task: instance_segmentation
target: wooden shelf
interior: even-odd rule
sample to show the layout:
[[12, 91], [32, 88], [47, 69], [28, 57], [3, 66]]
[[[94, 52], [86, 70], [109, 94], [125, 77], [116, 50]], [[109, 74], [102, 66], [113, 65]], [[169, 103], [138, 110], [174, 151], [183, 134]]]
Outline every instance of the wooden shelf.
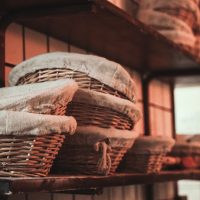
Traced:
[[52, 0], [38, 1], [29, 0], [31, 1], [20, 0], [19, 6], [14, 0], [10, 0], [5, 6], [1, 8], [0, 13], [4, 13], [12, 10], [11, 17], [14, 21], [21, 23], [29, 27], [47, 34], [67, 42], [69, 41], [89, 51], [108, 58], [139, 71], [140, 72], [148, 72], [154, 70], [162, 70], [175, 69], [179, 70], [186, 69], [200, 69], [200, 62], [189, 52], [176, 45], [148, 27], [139, 22], [117, 7], [105, 0], [80, 0], [74, 1], [70, 0], [66, 1], [61, 0], [55, 3]]
[[168, 171], [162, 172], [158, 174], [118, 174], [110, 176], [53, 176], [34, 178], [6, 178], [0, 177], [0, 195], [19, 193], [28, 192], [54, 192], [72, 190], [76, 189], [78, 190], [99, 187], [121, 186], [123, 185], [146, 184], [150, 184], [158, 182], [172, 181], [183, 180], [200, 180], [200, 171], [196, 170], [184, 170], [180, 171]]

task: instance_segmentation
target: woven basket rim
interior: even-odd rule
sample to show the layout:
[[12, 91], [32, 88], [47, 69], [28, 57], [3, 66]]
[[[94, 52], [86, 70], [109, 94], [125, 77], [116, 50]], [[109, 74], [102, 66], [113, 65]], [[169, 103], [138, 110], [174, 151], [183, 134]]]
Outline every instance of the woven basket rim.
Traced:
[[91, 55], [87, 55], [75, 53], [63, 52], [52, 52], [50, 53], [42, 54], [31, 58], [19, 64], [14, 68], [12, 70], [9, 75], [9, 83], [11, 86], [16, 84], [19, 79], [27, 74], [31, 73], [39, 69], [50, 68], [68, 68], [74, 70], [80, 71], [87, 74], [91, 77], [119, 91], [128, 96], [131, 100], [135, 98], [135, 94], [136, 88], [135, 83], [127, 71], [119, 64], [108, 60], [102, 57]]
[[145, 4], [145, 0], [142, 5], [141, 3], [141, 8], [144, 9], [156, 9], [157, 7], [162, 8], [168, 7], [172, 8], [181, 9], [186, 9], [193, 13], [193, 14], [197, 16], [198, 15], [197, 11], [198, 13], [198, 7], [197, 3], [193, 2], [195, 1], [187, 0], [172, 0], [168, 1], [162, 0], [154, 0], [151, 5], [149, 4]]
[[136, 138], [136, 140], [133, 146], [130, 151], [133, 152], [137, 152], [146, 153], [150, 152], [151, 153], [162, 152], [166, 152], [170, 151], [175, 142], [174, 139], [170, 138], [171, 137], [153, 136], [144, 136]]
[[108, 94], [98, 92], [90, 90], [84, 89], [78, 89], [74, 96], [74, 97], [72, 102], [76, 103], [76, 102], [80, 103], [84, 103], [102, 107], [108, 108], [113, 110], [119, 113], [121, 113], [129, 117], [134, 123], [135, 124], [141, 117], [141, 112], [139, 109], [138, 105], [137, 105], [130, 101], [125, 99], [122, 99], [118, 97]]

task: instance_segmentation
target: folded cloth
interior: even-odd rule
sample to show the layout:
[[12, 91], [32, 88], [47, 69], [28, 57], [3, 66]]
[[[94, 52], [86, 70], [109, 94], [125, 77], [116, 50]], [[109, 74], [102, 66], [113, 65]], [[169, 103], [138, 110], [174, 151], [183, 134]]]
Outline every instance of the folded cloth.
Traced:
[[75, 133], [75, 132], [77, 125], [76, 121], [73, 117], [63, 116], [59, 116], [47, 115], [30, 113], [13, 111], [0, 111], [0, 135], [19, 135], [17, 136], [24, 135], [44, 135], [54, 133], [67, 133], [71, 134]]
[[78, 87], [76, 82], [72, 80], [62, 79], [64, 80], [52, 81], [48, 82], [31, 84], [27, 85], [11, 87], [1, 88], [0, 91], [0, 110], [6, 110], [21, 111], [34, 113], [49, 114], [54, 114], [61, 115], [65, 114], [65, 110], [68, 103], [72, 100], [73, 96], [76, 91]]

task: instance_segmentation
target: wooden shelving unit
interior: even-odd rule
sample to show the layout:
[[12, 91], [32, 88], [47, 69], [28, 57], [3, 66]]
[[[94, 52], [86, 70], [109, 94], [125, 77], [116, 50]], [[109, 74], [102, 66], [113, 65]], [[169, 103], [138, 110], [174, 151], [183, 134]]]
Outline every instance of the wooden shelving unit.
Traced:
[[157, 174], [117, 174], [110, 176], [53, 176], [34, 178], [6, 178], [0, 177], [0, 195], [9, 195], [21, 192], [58, 192], [71, 190], [78, 189], [78, 190], [99, 187], [105, 187], [129, 185], [140, 184], [151, 184], [159, 182], [171, 181], [184, 180], [200, 180], [200, 171], [196, 170], [182, 170], [178, 171], [164, 171]]
[[105, 0], [69, 0], [65, 1], [61, 0], [57, 1], [47, 0], [45, 1], [21, 0], [19, 4], [12, 0], [8, 1], [4, 0], [4, 4], [0, 9], [0, 14], [2, 17], [0, 24], [2, 29], [10, 23], [13, 22], [17, 22], [41, 32], [42, 32], [67, 42], [69, 41], [76, 45], [102, 56], [128, 66], [141, 73], [152, 73], [158, 75], [163, 72], [170, 71], [171, 73], [179, 71], [190, 70], [190, 71], [195, 70], [200, 73], [200, 61], [195, 58], [191, 53], [170, 41], [149, 27], [146, 26], [135, 19], [122, 10]]
[[[143, 80], [143, 87], [145, 118], [145, 131], [148, 132], [148, 85], [150, 80], [156, 77], [161, 77], [169, 81], [186, 83], [191, 81], [196, 82], [200, 80], [200, 60], [198, 60], [188, 51], [173, 43], [155, 31], [141, 23], [107, 1], [105, 0], [56, 0], [20, 0], [19, 2], [15, 0], [3, 0], [0, 5], [0, 80], [3, 86], [4, 80], [5, 54], [5, 31], [8, 25], [13, 22], [21, 23], [26, 26], [47, 34], [64, 41], [72, 43], [97, 54], [103, 56], [127, 66], [139, 72]], [[170, 181], [174, 181], [186, 179], [193, 180], [200, 180], [200, 171], [186, 170], [188, 171], [178, 171], [162, 172], [158, 174], [119, 174], [104, 177], [100, 176], [50, 176], [43, 178], [0, 178], [0, 195], [6, 195], [21, 192], [44, 192], [49, 191], [51, 192], [64, 191], [72, 189], [82, 189], [94, 187], [100, 187], [126, 185], [135, 184], [151, 184], [157, 182]], [[11, 66], [17, 63], [10, 63]], [[187, 77], [192, 75], [192, 79]]]

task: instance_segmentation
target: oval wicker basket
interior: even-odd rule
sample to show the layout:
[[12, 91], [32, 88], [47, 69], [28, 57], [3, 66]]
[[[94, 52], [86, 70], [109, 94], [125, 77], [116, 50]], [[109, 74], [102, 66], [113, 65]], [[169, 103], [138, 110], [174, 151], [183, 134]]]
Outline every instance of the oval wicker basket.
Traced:
[[21, 85], [33, 83], [50, 81], [64, 78], [71, 79], [75, 80], [80, 88], [92, 90], [99, 92], [100, 92], [113, 95], [124, 99], [128, 99], [127, 98], [125, 95], [118, 91], [106, 85], [95, 79], [90, 77], [86, 74], [82, 72], [76, 71], [74, 71], [70, 69], [55, 68], [53, 69], [41, 69], [36, 71], [32, 73], [30, 73], [19, 79], [19, 80], [16, 85]]
[[71, 117], [61, 116], [43, 115], [23, 112], [5, 111], [0, 111], [0, 121], [1, 119], [0, 130], [0, 176], [9, 177], [21, 177], [28, 176], [32, 177], [39, 176], [46, 176], [49, 172], [53, 162], [65, 138], [66, 133], [74, 133], [76, 126], [76, 121]]
[[188, 0], [172, 0], [168, 1], [164, 0], [148, 0], [150, 1], [145, 0], [141, 2], [140, 9], [143, 10], [151, 10], [156, 11], [161, 13], [165, 13], [174, 17], [182, 21], [192, 28], [196, 28], [198, 26], [199, 20], [199, 12], [198, 3], [194, 1]]
[[[124, 154], [131, 145], [126, 145], [132, 143], [134, 135], [132, 131], [136, 122], [140, 119], [140, 112], [135, 104], [135, 85], [129, 74], [118, 64], [96, 56], [65, 53], [53, 53], [41, 55], [19, 65], [11, 72], [10, 81], [11, 84], [26, 84], [36, 82], [41, 82], [65, 78], [73, 78], [78, 84], [80, 89], [76, 93], [71, 103], [67, 106], [66, 115], [74, 116], [77, 120], [78, 126], [78, 130], [82, 127], [84, 127], [84, 131], [78, 131], [77, 132], [77, 141], [69, 145], [67, 139], [62, 148], [65, 151], [60, 151], [59, 156], [58, 154], [59, 160], [55, 166], [56, 171], [60, 169], [62, 172], [69, 173], [67, 169], [77, 173], [78, 172], [86, 174], [107, 174], [114, 172]], [[89, 145], [83, 142], [79, 144], [76, 143], [83, 140], [80, 137], [80, 133], [84, 132], [88, 126], [86, 138], [90, 138], [96, 135], [96, 131], [100, 129], [103, 130], [99, 139], [96, 139], [89, 143]], [[106, 141], [111, 137], [112, 133], [117, 135], [116, 141], [120, 142], [125, 137], [129, 136], [123, 146], [118, 145], [112, 146], [113, 152], [108, 154], [110, 147]], [[92, 168], [88, 168], [88, 163], [93, 162]], [[103, 153], [106, 158], [99, 160]], [[94, 149], [94, 144], [98, 150], [91, 151], [91, 148]], [[70, 136], [69, 141], [74, 140]], [[72, 149], [75, 153], [69, 153]], [[99, 161], [100, 169], [98, 165], [97, 160]], [[66, 167], [70, 165], [70, 169]], [[109, 162], [109, 168], [107, 165]]]
[[193, 28], [195, 29], [198, 25], [198, 19], [196, 18], [195, 17], [193, 13], [192, 12], [185, 9], [175, 8], [158, 8], [154, 10], [157, 11], [168, 14], [169, 15], [175, 17], [180, 20], [184, 22], [193, 29]]
[[89, 125], [98, 127], [103, 128], [112, 128], [124, 130], [132, 130], [137, 121], [140, 119], [140, 111], [137, 106], [133, 103], [127, 100], [121, 99], [117, 97], [108, 94], [104, 94], [94, 91], [86, 90], [82, 89], [78, 89], [72, 101], [68, 106], [66, 112], [67, 115], [74, 116], [78, 122], [78, 126]]
[[[122, 158], [126, 152], [131, 146], [136, 135], [133, 130], [135, 123], [140, 119], [140, 112], [135, 104], [127, 100], [121, 99], [112, 95], [99, 93], [95, 91], [86, 90], [82, 89], [78, 89], [72, 101], [68, 106], [67, 110], [67, 114], [74, 116], [76, 119], [78, 124], [76, 136], [69, 137], [64, 143], [56, 161], [54, 167], [54, 172], [77, 174], [76, 173], [82, 174], [105, 175], [114, 173]], [[99, 149], [97, 152], [94, 147], [97, 143]], [[98, 162], [99, 164], [104, 166], [102, 170], [98, 165]], [[104, 155], [107, 158], [100, 158]]]
[[71, 53], [57, 52], [40, 55], [18, 64], [11, 72], [9, 78], [10, 85], [15, 85], [26, 84], [30, 83], [41, 82], [66, 78], [74, 79], [78, 84], [80, 88], [94, 90], [99, 92], [108, 93], [135, 102], [135, 84], [134, 82], [128, 73], [122, 66], [117, 63], [113, 62], [101, 57], [91, 55], [87, 55]]
[[178, 169], [182, 168], [189, 169], [194, 169], [200, 167], [200, 143], [196, 142], [176, 142], [176, 143], [165, 159], [165, 168], [172, 169]]
[[120, 171], [127, 172], [148, 173], [157, 173], [161, 170], [162, 166], [162, 162], [164, 157], [174, 144], [174, 140], [170, 138], [159, 137], [149, 136], [143, 136], [145, 137], [141, 137], [137, 138], [133, 146], [127, 153], [123, 160], [121, 165], [119, 168]]
[[180, 20], [175, 17], [162, 12], [150, 10], [141, 10], [138, 14], [138, 18], [139, 20], [155, 29], [164, 36], [168, 39], [181, 46], [186, 49], [193, 49], [195, 45], [196, 40], [193, 31], [190, 26], [183, 21]]
[[132, 145], [136, 137], [136, 133], [132, 131], [123, 131], [114, 129], [100, 128], [93, 126], [78, 126], [77, 131], [75, 135], [67, 138], [64, 143], [57, 157], [56, 158], [52, 168], [52, 173], [67, 174], [76, 174], [99, 175], [109, 175], [115, 173], [116, 170], [120, 162], [127, 151]]
[[55, 134], [50, 134], [38, 136], [0, 136], [0, 176], [20, 177], [24, 176], [28, 176], [32, 177], [37, 176], [46, 176], [49, 172], [53, 162], [64, 140], [65, 136], [61, 134]]

